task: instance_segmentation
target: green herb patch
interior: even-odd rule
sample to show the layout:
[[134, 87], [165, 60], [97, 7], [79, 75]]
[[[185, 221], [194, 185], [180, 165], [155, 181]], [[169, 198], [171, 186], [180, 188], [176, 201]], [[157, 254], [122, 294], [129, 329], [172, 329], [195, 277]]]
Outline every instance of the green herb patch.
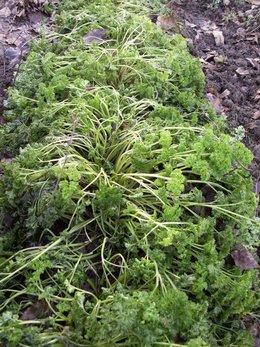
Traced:
[[204, 78], [200, 63], [189, 55], [185, 40], [179, 35], [167, 36], [147, 16], [158, 8], [160, 2], [133, 1], [65, 1], [59, 6], [56, 31], [34, 44], [26, 62], [22, 65], [14, 88], [10, 90], [5, 117], [7, 122], [0, 130], [0, 150], [4, 155], [15, 154], [15, 159], [1, 162], [0, 190], [1, 242], [1, 310], [0, 341], [7, 346], [248, 346], [253, 346], [252, 338], [244, 328], [243, 319], [257, 309], [257, 273], [255, 269], [244, 271], [234, 263], [230, 255], [235, 245], [242, 245], [255, 254], [260, 224], [254, 217], [257, 202], [247, 168], [253, 156], [235, 136], [230, 135], [223, 119], [217, 116], [204, 99]]

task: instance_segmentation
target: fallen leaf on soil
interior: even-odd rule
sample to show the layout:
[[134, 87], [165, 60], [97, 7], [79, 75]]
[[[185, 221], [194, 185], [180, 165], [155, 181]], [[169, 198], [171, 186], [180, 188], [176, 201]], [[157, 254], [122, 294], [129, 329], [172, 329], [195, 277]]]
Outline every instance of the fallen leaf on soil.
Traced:
[[177, 23], [176, 19], [172, 16], [158, 16], [156, 24], [162, 29], [166, 30], [170, 30], [174, 28], [175, 27]]
[[235, 263], [235, 265], [239, 267], [243, 270], [247, 270], [257, 268], [259, 267], [258, 263], [256, 261], [253, 256], [244, 246], [240, 245], [238, 247], [237, 245], [233, 251], [232, 251], [231, 255]]
[[247, 61], [248, 59], [249, 63], [253, 66], [251, 67], [257, 68], [258, 64], [259, 66], [260, 58], [253, 58], [255, 59], [250, 58], [246, 58]]
[[215, 95], [212, 93], [207, 93], [206, 95], [209, 101], [217, 113], [220, 114], [223, 112], [223, 108], [221, 104], [221, 98], [220, 100], [219, 96]]
[[207, 53], [204, 59], [206, 61], [212, 61], [215, 59], [213, 58], [217, 56], [217, 52], [215, 51], [211, 51]]
[[213, 95], [217, 96], [218, 92], [217, 91], [214, 87], [208, 87], [207, 89], [207, 93], [213, 94]]
[[256, 33], [250, 33], [249, 35], [248, 33], [246, 40], [251, 41], [258, 43], [258, 36], [260, 36]]
[[260, 57], [260, 47], [254, 46], [253, 45], [253, 49]]
[[3, 7], [0, 11], [0, 17], [9, 17], [11, 13], [10, 9], [7, 7]]
[[254, 5], [260, 5], [260, 0], [249, 0], [247, 1]]
[[225, 59], [225, 57], [223, 56], [215, 56], [214, 59], [215, 62], [218, 63], [224, 63]]
[[13, 160], [15, 158], [4, 158], [0, 161], [3, 162], [6, 164], [10, 164]]
[[253, 116], [253, 120], [254, 119], [256, 120], [260, 118], [260, 111], [256, 111]]
[[236, 69], [236, 72], [240, 75], [246, 75], [250, 74], [250, 70], [247, 70], [249, 69], [242, 67], [238, 67], [240, 68]]
[[198, 26], [197, 25], [190, 22], [186, 20], [185, 21], [185, 26], [188, 27], [194, 28]]
[[6, 49], [4, 53], [6, 58], [9, 60], [15, 59], [15, 58], [21, 54], [21, 53], [20, 49], [16, 47], [17, 48], [10, 47]]
[[224, 43], [224, 36], [222, 31], [218, 30], [213, 30], [213, 33], [212, 31], [215, 41], [216, 45], [219, 46], [223, 45]]
[[200, 30], [196, 30], [195, 42], [196, 41], [198, 41], [199, 40], [202, 33], [202, 31]]
[[203, 63], [208, 62], [214, 61], [216, 63], [224, 63], [225, 59], [225, 57], [221, 55], [217, 55], [219, 54], [215, 51], [209, 51], [211, 52], [207, 52], [205, 56], [202, 58], [201, 58]]
[[227, 89], [225, 89], [220, 95], [221, 98], [226, 98], [232, 93]]
[[84, 36], [83, 39], [84, 40], [86, 44], [90, 44], [94, 42], [96, 42], [100, 43], [104, 42], [104, 41], [106, 37], [106, 30], [100, 29], [95, 30], [91, 31]]
[[212, 64], [206, 61], [202, 58], [199, 59], [201, 63], [202, 63], [204, 67], [210, 70], [213, 70], [214, 68], [214, 64]]
[[259, 120], [255, 120], [255, 121], [248, 124], [247, 123], [247, 128], [251, 130], [258, 129], [260, 126], [260, 122]]
[[242, 39], [244, 39], [246, 35], [246, 29], [241, 27], [239, 27], [236, 32], [237, 36], [241, 38]]
[[52, 312], [51, 311], [49, 307], [47, 302], [45, 300], [42, 300], [38, 301], [33, 304], [24, 311], [22, 315], [21, 320], [27, 321], [28, 320], [33, 320], [43, 318], [50, 316]]
[[41, 23], [46, 17], [43, 13], [39, 12], [35, 13], [30, 13], [28, 16], [29, 20], [31, 24], [36, 25], [41, 24]]
[[204, 24], [201, 27], [202, 30], [208, 33], [212, 33], [213, 30], [217, 30], [217, 26], [216, 24], [211, 22], [212, 21], [203, 21], [205, 22], [201, 24]]
[[12, 10], [12, 16], [13, 14], [14, 18], [19, 17], [19, 18], [25, 16], [25, 8], [23, 8], [19, 9], [18, 7], [14, 7]]

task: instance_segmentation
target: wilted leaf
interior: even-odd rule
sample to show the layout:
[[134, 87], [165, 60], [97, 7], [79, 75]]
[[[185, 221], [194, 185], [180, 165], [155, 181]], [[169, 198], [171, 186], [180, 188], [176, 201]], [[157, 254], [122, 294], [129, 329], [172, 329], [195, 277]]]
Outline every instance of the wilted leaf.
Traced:
[[217, 26], [216, 24], [211, 22], [212, 21], [204, 21], [204, 24], [202, 21], [202, 24], [201, 29], [206, 32], [208, 33], [212, 33], [212, 31], [217, 30]]
[[232, 251], [231, 255], [234, 261], [236, 266], [240, 267], [241, 269], [246, 270], [257, 268], [259, 267], [258, 263], [256, 261], [253, 256], [244, 246], [240, 245], [238, 247], [237, 245], [233, 251]]
[[173, 29], [176, 25], [176, 19], [174, 17], [170, 16], [158, 16], [157, 22], [156, 24], [161, 28], [165, 30], [169, 30]]
[[224, 36], [222, 31], [218, 30], [213, 30], [213, 33], [212, 31], [215, 41], [216, 45], [219, 46], [223, 45], [225, 40], [224, 41]]
[[39, 301], [38, 301], [33, 304], [24, 311], [22, 315], [21, 320], [25, 320], [25, 321], [29, 320], [33, 320], [43, 318], [45, 318], [51, 315], [52, 312], [49, 307], [47, 302], [45, 300], [41, 300]]
[[185, 26], [188, 27], [194, 28], [198, 26], [197, 25], [188, 21], [189, 20], [185, 20]]
[[249, 0], [247, 1], [254, 5], [260, 5], [260, 0]]
[[104, 41], [106, 37], [106, 30], [101, 29], [97, 29], [92, 31], [91, 31], [84, 36], [83, 39], [84, 40], [86, 44], [90, 44], [94, 42], [96, 42], [100, 43], [104, 42]]
[[260, 118], [260, 111], [256, 111], [253, 116], [253, 120], [254, 119], [256, 120]]
[[8, 8], [10, 7], [3, 7], [0, 11], [0, 17], [9, 17], [11, 13], [10, 9]]
[[35, 13], [30, 13], [28, 16], [29, 19], [31, 24], [36, 25], [41, 24], [41, 23], [45, 18], [46, 20], [46, 16], [43, 13], [39, 12]]
[[258, 43], [258, 38], [259, 34], [257, 33], [249, 33], [246, 38], [246, 40], [251, 41]]
[[242, 67], [238, 67], [240, 68], [236, 69], [236, 72], [240, 75], [246, 75], [250, 74], [250, 70], [246, 68]]
[[246, 58], [246, 60], [248, 60], [252, 66], [252, 67], [256, 68], [259, 64], [260, 60], [260, 58], [253, 58], [255, 59], [250, 58]]
[[16, 58], [21, 55], [21, 51], [18, 47], [12, 48], [14, 47], [10, 47], [5, 50], [5, 57], [10, 61]]
[[257, 120], [253, 122], [252, 122], [247, 125], [247, 128], [253, 130], [251, 129], [256, 129], [260, 126], [260, 122]]
[[260, 89], [258, 89], [256, 93], [255, 100], [258, 101], [260, 100]]
[[217, 52], [215, 51], [209, 51], [211, 52], [207, 52], [205, 57], [204, 60], [207, 61], [213, 61], [215, 56], [217, 55]]
[[215, 56], [214, 59], [215, 62], [218, 63], [224, 63], [225, 59], [225, 57], [223, 56]]
[[221, 102], [221, 100], [218, 95], [214, 95], [214, 94], [210, 92], [206, 94], [207, 97], [209, 101], [217, 113], [220, 114], [223, 112], [223, 108]]
[[226, 98], [232, 93], [227, 89], [226, 89], [221, 93], [220, 97], [221, 95], [221, 98]]

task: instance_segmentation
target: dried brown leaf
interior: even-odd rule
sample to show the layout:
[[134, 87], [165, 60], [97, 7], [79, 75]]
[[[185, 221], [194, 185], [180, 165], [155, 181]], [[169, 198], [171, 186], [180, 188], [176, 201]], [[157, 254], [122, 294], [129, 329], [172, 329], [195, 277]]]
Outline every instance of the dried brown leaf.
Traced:
[[241, 245], [238, 246], [237, 245], [233, 251], [232, 251], [231, 255], [235, 263], [235, 265], [239, 267], [243, 270], [247, 270], [256, 268], [260, 268], [258, 264], [251, 253], [243, 246]]
[[255, 100], [258, 101], [260, 100], [260, 89], [258, 89], [256, 93]]
[[253, 5], [260, 5], [260, 0], [249, 0], [247, 1]]
[[259, 65], [260, 59], [260, 58], [246, 58], [247, 62], [248, 60], [249, 62], [252, 66], [253, 68], [257, 68], [257, 65]]
[[10, 16], [11, 15], [11, 11], [10, 11], [9, 7], [3, 7], [0, 11], [0, 17], [4, 17], [6, 18]]
[[165, 30], [170, 30], [176, 27], [177, 23], [176, 19], [172, 16], [158, 16], [156, 24], [162, 29]]
[[185, 20], [185, 26], [188, 27], [194, 28], [198, 26], [197, 25], [188, 21], [189, 20]]
[[211, 32], [218, 29], [218, 28], [216, 24], [211, 22], [212, 21], [204, 21], [203, 23], [202, 21], [201, 29], [206, 32], [209, 33], [213, 33]]
[[223, 112], [223, 107], [221, 103], [221, 100], [218, 95], [214, 95], [213, 93], [207, 93], [206, 95], [209, 101], [217, 113], [220, 114]]
[[256, 111], [253, 116], [253, 120], [254, 119], [256, 120], [260, 118], [260, 111]]
[[84, 40], [86, 44], [90, 44], [94, 42], [96, 42], [100, 43], [104, 42], [104, 41], [106, 37], [106, 30], [101, 29], [97, 29], [92, 31], [91, 31], [84, 36], [83, 39]]
[[246, 38], [246, 40], [251, 41], [258, 43], [258, 35], [259, 37], [258, 33], [249, 33]]
[[250, 74], [250, 70], [246, 68], [242, 67], [240, 67], [236, 69], [236, 71], [238, 74], [244, 76], [242, 75], [246, 75]]
[[247, 124], [247, 128], [253, 130], [253, 129], [257, 129], [258, 128], [260, 124], [257, 124], [260, 122], [257, 120], [253, 122], [249, 122], [251, 123]]
[[49, 307], [47, 302], [44, 300], [40, 300], [34, 303], [24, 311], [22, 315], [21, 320], [27, 321], [28, 320], [33, 320], [43, 318], [45, 318], [51, 315], [52, 312], [51, 311]]
[[232, 93], [227, 89], [225, 89], [220, 95], [221, 98], [226, 98]]
[[217, 63], [224, 63], [225, 61], [225, 57], [220, 55], [221, 56], [216, 56], [214, 57], [214, 61]]
[[223, 32], [220, 30], [213, 30], [212, 34], [213, 34], [215, 41], [215, 42], [217, 46], [221, 46], [224, 45], [225, 40], [224, 37]]

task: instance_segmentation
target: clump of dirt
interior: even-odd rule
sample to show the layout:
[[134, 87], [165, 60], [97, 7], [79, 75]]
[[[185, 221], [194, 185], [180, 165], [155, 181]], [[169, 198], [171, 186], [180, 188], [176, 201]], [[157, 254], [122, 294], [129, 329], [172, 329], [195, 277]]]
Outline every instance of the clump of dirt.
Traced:
[[234, 0], [185, 0], [181, 1], [173, 0], [170, 4], [172, 12], [177, 13], [183, 24], [182, 33], [189, 40], [192, 53], [200, 58], [203, 64], [206, 77], [206, 94], [218, 113], [226, 113], [230, 127], [236, 128], [242, 125], [245, 130], [244, 144], [251, 149], [255, 156], [251, 168], [251, 172], [254, 179], [256, 193], [260, 195], [260, 68], [260, 56], [259, 39], [260, 15], [259, 6], [251, 4], [257, 2], [253, 0], [249, 2]]

